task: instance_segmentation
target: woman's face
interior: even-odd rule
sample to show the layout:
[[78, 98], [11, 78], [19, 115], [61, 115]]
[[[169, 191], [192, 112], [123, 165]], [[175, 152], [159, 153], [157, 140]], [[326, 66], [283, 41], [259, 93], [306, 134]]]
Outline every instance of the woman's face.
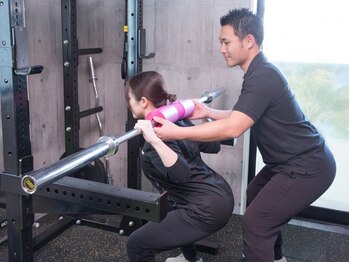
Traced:
[[136, 99], [131, 90], [130, 89], [128, 93], [129, 97], [129, 104], [133, 117], [136, 119], [144, 118], [145, 117], [145, 113], [142, 99], [138, 101]]

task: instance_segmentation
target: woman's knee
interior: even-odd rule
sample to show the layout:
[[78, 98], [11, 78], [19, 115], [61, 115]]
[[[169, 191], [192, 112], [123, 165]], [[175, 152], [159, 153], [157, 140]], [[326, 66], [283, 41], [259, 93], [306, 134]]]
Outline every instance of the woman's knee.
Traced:
[[134, 253], [138, 253], [142, 248], [141, 244], [140, 243], [139, 239], [136, 234], [131, 234], [127, 239], [126, 247], [127, 249], [128, 254]]
[[126, 245], [128, 260], [130, 262], [132, 262], [153, 261], [153, 254], [150, 249], [145, 248], [144, 243], [141, 237], [135, 233], [133, 233], [128, 237]]

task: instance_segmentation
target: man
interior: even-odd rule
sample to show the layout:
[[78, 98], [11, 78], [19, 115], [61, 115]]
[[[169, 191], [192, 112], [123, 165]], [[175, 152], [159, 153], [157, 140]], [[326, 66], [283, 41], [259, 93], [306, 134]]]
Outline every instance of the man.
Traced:
[[221, 51], [229, 67], [240, 66], [244, 73], [244, 79], [240, 96], [233, 110], [219, 110], [211, 109], [197, 102], [191, 119], [208, 118], [217, 120], [200, 126], [186, 127], [179, 127], [164, 119], [154, 118], [162, 127], [154, 127], [155, 132], [162, 140], [185, 139], [189, 140], [206, 141], [223, 140], [238, 137], [250, 128], [265, 163], [263, 168], [250, 183], [247, 189], [247, 196], [248, 206], [242, 218], [242, 222], [244, 245], [244, 261], [255, 262], [286, 261], [281, 252], [281, 229], [292, 218], [307, 207], [324, 193], [333, 182], [336, 170], [336, 165], [332, 154], [326, 145], [324, 139], [304, 115], [289, 87], [286, 79], [276, 67], [268, 61], [261, 51], [261, 46], [264, 36], [262, 20], [247, 9], [236, 9], [230, 11], [220, 19], [221, 27], [220, 35]]

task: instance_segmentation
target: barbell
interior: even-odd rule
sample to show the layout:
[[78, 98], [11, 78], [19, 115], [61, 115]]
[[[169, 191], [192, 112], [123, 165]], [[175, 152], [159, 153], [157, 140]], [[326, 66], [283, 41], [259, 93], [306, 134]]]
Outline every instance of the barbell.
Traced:
[[[52, 183], [66, 175], [75, 171], [104, 156], [108, 157], [114, 155], [118, 150], [119, 145], [126, 141], [131, 139], [141, 134], [140, 128], [136, 128], [118, 137], [114, 136], [103, 136], [98, 139], [96, 144], [92, 145], [89, 147], [66, 157], [49, 166], [30, 172], [22, 177], [21, 182], [21, 187], [26, 194], [34, 194], [37, 190], [42, 188], [46, 185]], [[194, 102], [190, 99], [174, 101], [173, 103], [154, 110], [146, 119], [152, 120], [154, 116], [158, 116], [173, 122], [187, 117], [191, 115], [194, 109]], [[219, 88], [212, 91], [208, 91], [203, 94], [199, 101], [203, 103], [210, 103], [215, 98], [219, 96], [225, 92], [225, 88]]]

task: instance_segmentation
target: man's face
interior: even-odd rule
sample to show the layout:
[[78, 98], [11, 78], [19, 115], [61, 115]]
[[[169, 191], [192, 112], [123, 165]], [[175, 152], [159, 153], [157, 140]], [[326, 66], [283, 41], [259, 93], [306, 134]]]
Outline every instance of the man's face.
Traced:
[[248, 48], [246, 46], [245, 39], [241, 40], [240, 40], [238, 36], [235, 35], [233, 27], [229, 25], [225, 25], [221, 27], [221, 29], [219, 38], [221, 45], [221, 46], [220, 50], [224, 57], [226, 61], [227, 66], [232, 67], [239, 65], [238, 66], [242, 67], [245, 63], [247, 59], [247, 52]]

